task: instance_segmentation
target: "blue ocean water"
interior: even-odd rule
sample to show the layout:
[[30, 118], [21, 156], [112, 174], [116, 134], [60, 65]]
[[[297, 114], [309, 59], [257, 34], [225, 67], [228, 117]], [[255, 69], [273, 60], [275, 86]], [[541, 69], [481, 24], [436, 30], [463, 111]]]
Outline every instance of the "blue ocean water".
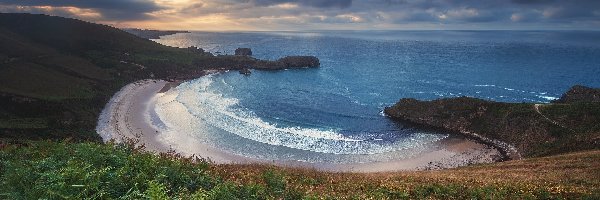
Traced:
[[181, 47], [196, 46], [216, 54], [232, 54], [237, 47], [250, 47], [255, 58], [274, 59], [289, 55], [315, 55], [321, 60], [321, 68], [274, 71], [253, 71], [249, 77], [235, 71], [213, 75], [183, 83], [177, 88], [181, 93], [177, 99], [198, 120], [208, 123], [214, 130], [207, 135], [206, 130], [198, 131], [202, 138], [228, 151], [247, 156], [268, 159], [299, 160], [313, 162], [357, 162], [380, 161], [404, 157], [448, 135], [411, 128], [390, 120], [381, 113], [384, 107], [392, 105], [400, 99], [409, 97], [425, 100], [462, 96], [468, 96], [504, 102], [547, 102], [558, 97], [575, 83], [600, 88], [600, 32], [554, 31], [372, 31], [332, 32], [260, 32], [226, 33], [197, 32], [165, 36], [155, 41], [167, 45]]

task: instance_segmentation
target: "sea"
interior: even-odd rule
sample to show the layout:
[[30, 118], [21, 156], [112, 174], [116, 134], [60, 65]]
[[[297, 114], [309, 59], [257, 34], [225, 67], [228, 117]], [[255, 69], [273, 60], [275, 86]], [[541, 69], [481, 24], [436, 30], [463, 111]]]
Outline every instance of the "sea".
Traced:
[[449, 137], [447, 133], [417, 128], [394, 121], [384, 115], [382, 111], [402, 98], [425, 100], [466, 96], [501, 102], [547, 103], [558, 98], [572, 86], [577, 84], [600, 88], [600, 32], [590, 31], [314, 31], [310, 32], [194, 32], [163, 36], [155, 41], [168, 46], [181, 47], [197, 46], [216, 55], [233, 54], [235, 49], [241, 47], [251, 48], [254, 58], [274, 60], [289, 55], [310, 55], [320, 58], [321, 67], [270, 71], [252, 70], [251, 75], [243, 75], [236, 71], [224, 72], [206, 76], [180, 84], [167, 99], [159, 100], [153, 108], [159, 119], [155, 124], [165, 134], [188, 134], [207, 144], [227, 152], [255, 159], [317, 163], [352, 163], [381, 162], [412, 157], [435, 146], [436, 142]]

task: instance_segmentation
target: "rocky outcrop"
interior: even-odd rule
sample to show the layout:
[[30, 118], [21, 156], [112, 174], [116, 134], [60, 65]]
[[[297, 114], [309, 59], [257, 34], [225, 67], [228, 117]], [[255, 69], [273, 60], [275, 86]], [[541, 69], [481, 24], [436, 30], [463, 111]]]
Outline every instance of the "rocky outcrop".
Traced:
[[258, 61], [251, 66], [251, 68], [265, 70], [276, 70], [285, 69], [300, 68], [304, 68], [319, 67], [320, 65], [319, 59], [313, 56], [286, 56], [288, 57], [281, 58], [275, 61], [256, 60]]
[[205, 50], [199, 47], [193, 46], [191, 46], [187, 48], [188, 51], [199, 54], [207, 54], [209, 53], [205, 52]]
[[171, 35], [179, 33], [191, 33], [188, 31], [173, 31], [153, 30], [145, 29], [129, 28], [124, 28], [126, 29], [121, 29], [127, 32], [135, 35], [142, 38], [149, 39], [160, 39], [161, 36]]
[[235, 55], [238, 56], [252, 56], [252, 52], [250, 48], [237, 48], [235, 51]]
[[558, 99], [551, 102], [555, 103], [566, 103], [587, 102], [600, 102], [600, 89], [597, 89], [583, 86], [579, 85], [574, 85], [576, 86], [571, 87], [569, 91], [568, 91]]
[[242, 56], [224, 55], [220, 55], [222, 56], [206, 57], [194, 61], [194, 65], [198, 66], [202, 68], [216, 69], [231, 70], [240, 70], [246, 68], [250, 69], [269, 70], [277, 70], [297, 68], [315, 67], [319, 67], [319, 59], [313, 56], [291, 56], [285, 57], [275, 61], [257, 59], [249, 56]]
[[319, 59], [313, 56], [288, 56], [278, 60], [278, 62], [280, 62], [284, 64], [287, 68], [292, 68], [311, 67], [319, 67], [320, 63]]
[[384, 112], [388, 116], [398, 121], [452, 132], [472, 138], [495, 147], [505, 154], [506, 159], [518, 159], [522, 156], [527, 157], [543, 156], [589, 149], [600, 149], [600, 127], [596, 127], [600, 120], [600, 102], [590, 102], [582, 104], [544, 104], [510, 103], [495, 102], [467, 97], [458, 97], [428, 101], [424, 101], [408, 98], [402, 99], [393, 106], [385, 108]]
[[251, 72], [248, 68], [244, 68], [240, 70], [239, 73], [245, 75], [250, 75], [251, 73]]

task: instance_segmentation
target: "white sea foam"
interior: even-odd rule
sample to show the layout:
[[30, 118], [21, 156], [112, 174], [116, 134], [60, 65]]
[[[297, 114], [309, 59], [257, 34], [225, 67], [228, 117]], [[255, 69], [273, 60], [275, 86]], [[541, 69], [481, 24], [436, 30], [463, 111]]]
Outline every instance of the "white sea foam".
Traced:
[[[211, 91], [210, 87], [213, 82], [214, 76], [206, 76], [193, 81], [183, 83], [177, 87], [176, 94], [166, 95], [157, 101], [156, 113], [160, 117], [167, 129], [177, 129], [177, 132], [184, 131], [191, 133], [201, 131], [193, 120], [201, 120], [202, 122], [244, 138], [266, 144], [283, 146], [291, 148], [315, 152], [337, 154], [375, 154], [419, 147], [444, 138], [445, 135], [423, 133], [410, 136], [393, 142], [377, 140], [358, 140], [343, 135], [333, 130], [326, 130], [313, 128], [293, 127], [284, 127], [264, 121], [251, 112], [238, 107], [239, 100], [234, 98], [227, 98], [217, 91]], [[167, 111], [173, 108], [164, 108], [168, 104], [178, 104], [177, 110]], [[193, 117], [184, 117], [180, 115], [193, 115]], [[167, 132], [174, 130], [163, 130]]]
[[548, 96], [540, 95], [536, 95], [537, 97], [550, 101], [558, 99], [557, 97]]

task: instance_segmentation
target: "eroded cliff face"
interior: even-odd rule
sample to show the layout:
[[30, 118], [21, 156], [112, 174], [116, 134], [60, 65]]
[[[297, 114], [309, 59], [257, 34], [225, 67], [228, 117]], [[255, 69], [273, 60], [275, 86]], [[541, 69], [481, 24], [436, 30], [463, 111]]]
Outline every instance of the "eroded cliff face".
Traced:
[[467, 97], [459, 97], [429, 101], [422, 101], [414, 99], [402, 99], [396, 104], [385, 109], [385, 113], [390, 117], [402, 122], [447, 130], [473, 138], [496, 147], [505, 153], [507, 159], [518, 159], [522, 156], [527, 157], [550, 155], [581, 150], [600, 148], [600, 127], [595, 126], [600, 123], [600, 103], [584, 98], [576, 103], [566, 104], [540, 104], [518, 103], [502, 103]]

